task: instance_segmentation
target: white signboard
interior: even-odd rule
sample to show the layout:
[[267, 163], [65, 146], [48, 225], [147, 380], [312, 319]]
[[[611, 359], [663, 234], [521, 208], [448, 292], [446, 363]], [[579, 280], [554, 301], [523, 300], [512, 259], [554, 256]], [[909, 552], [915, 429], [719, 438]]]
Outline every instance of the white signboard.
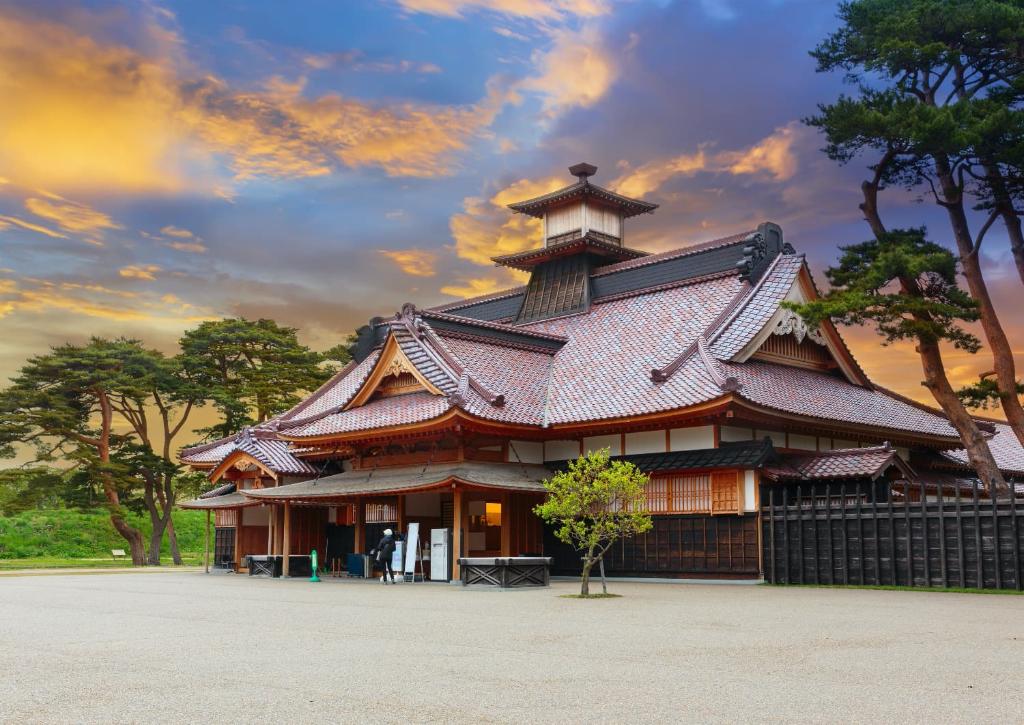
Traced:
[[419, 522], [408, 523], [408, 528], [406, 540], [406, 545], [404, 573], [408, 575], [415, 574], [415, 566], [417, 551], [419, 544]]

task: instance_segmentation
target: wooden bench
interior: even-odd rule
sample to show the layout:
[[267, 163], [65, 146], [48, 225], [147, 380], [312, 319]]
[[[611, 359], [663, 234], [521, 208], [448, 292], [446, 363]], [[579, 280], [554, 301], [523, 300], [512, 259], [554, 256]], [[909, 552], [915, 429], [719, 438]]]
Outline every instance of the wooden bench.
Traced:
[[112, 557], [115, 561], [119, 559], [124, 559], [128, 557], [124, 549], [112, 549], [111, 551]]

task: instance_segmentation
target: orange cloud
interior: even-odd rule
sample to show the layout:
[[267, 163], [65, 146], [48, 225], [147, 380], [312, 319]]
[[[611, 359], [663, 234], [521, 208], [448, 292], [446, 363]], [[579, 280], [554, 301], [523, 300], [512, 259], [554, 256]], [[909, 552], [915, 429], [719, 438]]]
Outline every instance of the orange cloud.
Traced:
[[591, 17], [607, 13], [610, 8], [609, 3], [602, 0], [399, 0], [400, 7], [409, 11], [454, 18], [462, 17], [466, 11], [483, 10], [514, 17], [545, 21], [555, 20], [570, 15], [581, 17]]
[[506, 208], [507, 204], [541, 195], [565, 186], [567, 182], [564, 178], [551, 177], [540, 180], [522, 179], [496, 193], [487, 201], [474, 197], [464, 199], [464, 212], [452, 216], [449, 223], [456, 253], [459, 257], [481, 265], [490, 266], [492, 257], [519, 252], [538, 246], [542, 242], [540, 221], [529, 216], [513, 214]]
[[0, 226], [0, 230], [7, 228], [11, 225], [13, 225], [54, 238], [68, 238], [67, 235], [61, 233], [44, 226], [40, 225], [12, 216], [0, 215]]
[[509, 287], [508, 283], [495, 277], [488, 277], [484, 278], [478, 278], [462, 279], [459, 284], [449, 285], [442, 287], [440, 291], [444, 294], [462, 298], [467, 298], [489, 294]]
[[121, 225], [114, 222], [110, 216], [92, 208], [85, 204], [68, 200], [55, 194], [41, 192], [46, 198], [29, 198], [24, 201], [25, 208], [38, 217], [56, 222], [59, 227], [72, 232], [95, 233], [107, 229], [122, 229]]
[[572, 107], [590, 107], [603, 97], [618, 76], [617, 63], [606, 48], [596, 27], [587, 27], [581, 30], [556, 29], [550, 32], [552, 46], [550, 50], [533, 52], [532, 61], [539, 70], [538, 74], [522, 82], [521, 89], [538, 93], [544, 97], [543, 106], [547, 115], [556, 115]]
[[786, 181], [796, 173], [797, 161], [792, 149], [798, 124], [793, 123], [775, 130], [773, 134], [747, 149], [736, 152], [726, 152], [720, 155], [719, 161], [727, 166], [727, 170], [733, 174], [750, 174], [768, 171], [777, 181]]
[[195, 239], [195, 234], [189, 230], [171, 225], [167, 225], [160, 229], [160, 233], [168, 236], [183, 239]]
[[[307, 97], [304, 78], [288, 81], [274, 77], [259, 88], [242, 91], [180, 59], [184, 43], [173, 33], [151, 25], [133, 31], [160, 37], [166, 49], [153, 57], [131, 48], [101, 41], [59, 23], [0, 11], [0, 93], [20, 101], [0, 105], [0, 167], [19, 185], [61, 190], [106, 189], [164, 192], [198, 188], [225, 194], [229, 181], [261, 176], [308, 177], [330, 174], [338, 168], [380, 167], [393, 176], [431, 177], [450, 173], [454, 163], [453, 155], [486, 130], [505, 103], [517, 100], [512, 89], [491, 83], [484, 98], [474, 105], [444, 106], [413, 103], [372, 104], [335, 94]], [[96, 17], [89, 27], [102, 28], [104, 19]], [[418, 67], [419, 72], [435, 72], [434, 67]]]
[[174, 249], [178, 251], [197, 253], [201, 254], [207, 252], [208, 248], [200, 242], [188, 242], [168, 241], [164, 246]]
[[392, 260], [402, 272], [412, 276], [423, 277], [433, 277], [436, 273], [435, 265], [437, 258], [436, 254], [427, 250], [409, 249], [407, 250], [377, 250], [384, 256]]
[[776, 181], [787, 181], [796, 173], [798, 162], [793, 148], [798, 126], [795, 122], [774, 130], [773, 134], [746, 149], [708, 153], [704, 146], [693, 154], [684, 154], [666, 159], [649, 162], [629, 171], [611, 183], [613, 189], [627, 196], [641, 197], [655, 191], [672, 178], [692, 176], [700, 172], [727, 173], [735, 175], [766, 173]]
[[0, 318], [15, 312], [41, 314], [57, 312], [118, 321], [149, 320], [183, 326], [213, 316], [208, 312], [183, 303], [176, 298], [172, 300], [149, 295], [141, 297], [135, 293], [110, 289], [101, 285], [73, 283], [57, 283], [49, 280], [33, 279], [16, 280], [4, 279], [0, 281]]
[[154, 264], [148, 264], [144, 265], [131, 265], [123, 267], [119, 270], [119, 275], [124, 278], [147, 280], [155, 280], [155, 273], [161, 271], [161, 267]]

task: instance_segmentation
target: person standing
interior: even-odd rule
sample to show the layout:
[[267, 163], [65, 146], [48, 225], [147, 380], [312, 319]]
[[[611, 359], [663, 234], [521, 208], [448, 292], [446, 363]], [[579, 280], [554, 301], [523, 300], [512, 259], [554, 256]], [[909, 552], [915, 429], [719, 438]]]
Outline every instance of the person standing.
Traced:
[[392, 558], [396, 547], [394, 532], [390, 529], [385, 529], [384, 534], [376, 548], [377, 552], [376, 557], [379, 564], [383, 571], [382, 583], [388, 584], [388, 576], [390, 573], [391, 583], [395, 584], [395, 577], [392, 565]]

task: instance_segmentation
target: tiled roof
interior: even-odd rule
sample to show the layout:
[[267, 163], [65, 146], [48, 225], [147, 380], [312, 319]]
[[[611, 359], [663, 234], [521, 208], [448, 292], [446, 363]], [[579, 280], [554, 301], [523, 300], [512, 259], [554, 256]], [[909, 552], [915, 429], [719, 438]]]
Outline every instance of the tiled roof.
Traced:
[[718, 248], [735, 244], [741, 242], [753, 234], [754, 230], [743, 232], [692, 245], [617, 263], [600, 267], [594, 272], [594, 276], [602, 276], [640, 267], [652, 265]]
[[[777, 456], [770, 440], [764, 441], [724, 443], [718, 448], [659, 453], [612, 456], [612, 460], [621, 460], [630, 462], [645, 473], [694, 469], [721, 468], [758, 468], [768, 461], [774, 460]], [[558, 461], [545, 464], [550, 468], [557, 470], [564, 468], [569, 461]]]
[[316, 471], [310, 465], [291, 454], [288, 443], [279, 439], [273, 429], [266, 427], [260, 428], [247, 428], [229, 439], [224, 439], [206, 445], [184, 450], [180, 457], [183, 463], [204, 466], [216, 466], [228, 456], [238, 451], [248, 454], [272, 471], [281, 474], [308, 474]]
[[281, 432], [291, 438], [313, 437], [332, 434], [338, 434], [422, 422], [438, 417], [448, 411], [452, 406], [447, 396], [439, 396], [426, 392], [418, 392], [409, 394], [373, 400], [364, 405], [341, 412], [333, 413], [295, 427], [285, 429]]
[[711, 353], [723, 360], [729, 360], [752, 341], [779, 309], [779, 303], [787, 296], [804, 262], [803, 255], [779, 255], [769, 270], [761, 279], [745, 299], [709, 337]]
[[722, 367], [731, 375], [736, 377], [742, 386], [738, 395], [754, 403], [780, 411], [825, 420], [854, 423], [897, 432], [904, 431], [953, 438], [958, 434], [945, 418], [888, 395], [883, 391], [857, 386], [835, 376], [811, 370], [758, 361], [748, 361], [741, 364], [723, 362]]
[[332, 498], [426, 488], [454, 480], [485, 487], [541, 492], [545, 490], [542, 482], [552, 475], [552, 471], [542, 465], [503, 463], [466, 462], [464, 462], [352, 470], [318, 479], [270, 488], [245, 490], [244, 495], [254, 501]]
[[[998, 421], [995, 425], [996, 433], [989, 441], [989, 446], [995, 460], [1000, 469], [1009, 472], [1024, 474], [1024, 450], [1009, 424]], [[969, 459], [965, 449], [950, 450], [944, 454], [951, 462], [962, 465], [969, 465]]]
[[179, 502], [178, 505], [187, 509], [217, 509], [241, 507], [255, 505], [259, 502], [246, 498], [241, 492], [237, 492], [206, 499], [202, 498], [190, 501]]
[[803, 454], [785, 454], [779, 462], [768, 467], [763, 471], [768, 477], [778, 480], [817, 480], [851, 478], [876, 478], [893, 465], [897, 465], [905, 470], [910, 471], [892, 447], [887, 444], [868, 448], [837, 449], [823, 452]]
[[[870, 427], [895, 440], [914, 434], [955, 439], [955, 431], [942, 416], [879, 389], [855, 385], [831, 373], [759, 361], [733, 362], [728, 357], [744, 347], [772, 317], [799, 274], [804, 259], [785, 246], [758, 280], [744, 281], [737, 265], [741, 249], [757, 245], [744, 234], [709, 243], [697, 251], [683, 250], [602, 268], [593, 279], [612, 280], [619, 275], [644, 275], [623, 286], [630, 294], [622, 295], [610, 284], [608, 296], [593, 299], [588, 311], [516, 326], [474, 319], [470, 308], [449, 306], [420, 314], [409, 305], [394, 319], [379, 322], [417, 368], [443, 395], [421, 392], [373, 400], [351, 410], [343, 410], [377, 363], [380, 349], [329, 382], [306, 401], [274, 421], [266, 435], [300, 439], [431, 421], [455, 407], [491, 421], [547, 427], [679, 410], [732, 395], [771, 410], [829, 422]], [[188, 455], [216, 459], [224, 454], [223, 441]], [[671, 374], [655, 383], [651, 373], [673, 363]], [[511, 298], [491, 295], [482, 304]], [[688, 276], [705, 268], [715, 274]]]
[[233, 482], [227, 482], [204, 493], [199, 496], [200, 499], [204, 499], [213, 498], [235, 492], [236, 488], [236, 484]]

